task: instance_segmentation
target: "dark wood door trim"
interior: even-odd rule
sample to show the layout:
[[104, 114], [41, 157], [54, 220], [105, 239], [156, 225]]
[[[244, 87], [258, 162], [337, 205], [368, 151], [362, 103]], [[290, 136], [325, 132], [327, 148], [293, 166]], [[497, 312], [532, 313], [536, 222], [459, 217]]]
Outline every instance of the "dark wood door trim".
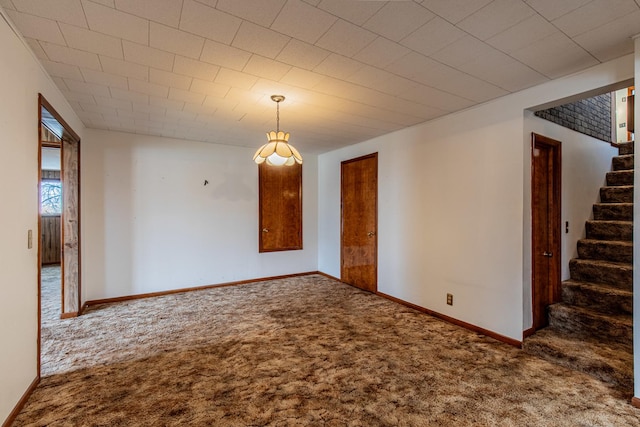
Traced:
[[370, 195], [373, 202], [373, 223], [374, 221], [373, 240], [373, 280], [372, 289], [366, 289], [373, 292], [377, 292], [377, 283], [378, 235], [378, 197], [377, 193], [378, 173], [378, 152], [347, 160], [341, 162], [341, 222], [340, 226], [341, 230], [340, 245], [340, 252], [341, 280], [348, 282], [347, 276], [345, 269], [345, 217], [344, 194], [344, 168], [351, 163], [362, 161], [370, 159], [375, 159], [375, 172], [374, 176], [376, 189], [375, 194]]
[[[532, 305], [533, 329], [536, 330], [547, 325], [546, 312], [542, 313], [537, 305], [539, 299], [547, 300], [549, 304], [559, 302], [561, 274], [561, 243], [560, 239], [561, 233], [561, 142], [532, 132], [531, 157], [531, 204], [532, 226], [532, 278], [531, 282], [532, 294]], [[539, 197], [539, 184], [536, 180], [536, 173], [535, 158], [537, 149], [550, 150], [551, 156], [548, 166], [548, 170], [544, 172], [550, 180], [546, 192], [550, 209], [548, 215], [548, 224], [539, 224], [536, 212], [536, 201]], [[548, 249], [544, 251], [552, 255], [547, 256], [549, 273], [548, 279], [540, 274], [546, 275], [546, 272], [541, 272], [536, 269], [541, 255], [537, 249], [541, 233], [548, 233], [547, 239]]]

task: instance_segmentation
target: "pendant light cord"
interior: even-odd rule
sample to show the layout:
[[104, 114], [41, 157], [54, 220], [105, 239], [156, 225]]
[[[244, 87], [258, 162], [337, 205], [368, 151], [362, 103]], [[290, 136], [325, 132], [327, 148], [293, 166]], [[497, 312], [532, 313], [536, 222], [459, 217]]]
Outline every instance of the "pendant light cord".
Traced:
[[279, 104], [280, 102], [278, 101], [276, 102], [277, 106], [277, 112], [276, 116], [277, 120], [277, 127], [276, 132], [279, 132]]

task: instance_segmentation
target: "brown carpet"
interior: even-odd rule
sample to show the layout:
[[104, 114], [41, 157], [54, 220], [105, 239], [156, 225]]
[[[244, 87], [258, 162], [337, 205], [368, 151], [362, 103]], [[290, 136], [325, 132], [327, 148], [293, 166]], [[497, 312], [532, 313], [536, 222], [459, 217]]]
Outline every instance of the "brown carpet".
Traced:
[[17, 426], [170, 426], [175, 425], [226, 426], [640, 426], [640, 411], [628, 404], [630, 396], [581, 373], [559, 367], [507, 345], [457, 327], [389, 301], [317, 275], [194, 292], [93, 307], [82, 317], [43, 325], [43, 336], [53, 343], [44, 357], [45, 375], [13, 425]]

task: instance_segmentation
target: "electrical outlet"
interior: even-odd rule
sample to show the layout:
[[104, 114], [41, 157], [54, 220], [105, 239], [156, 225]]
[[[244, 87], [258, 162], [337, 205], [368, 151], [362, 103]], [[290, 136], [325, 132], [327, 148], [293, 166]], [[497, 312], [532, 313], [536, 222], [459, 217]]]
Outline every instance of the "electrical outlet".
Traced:
[[28, 249], [31, 249], [33, 246], [33, 233], [31, 229], [29, 229], [28, 232]]
[[447, 295], [447, 301], [446, 299], [447, 305], [453, 305], [453, 295], [449, 293]]

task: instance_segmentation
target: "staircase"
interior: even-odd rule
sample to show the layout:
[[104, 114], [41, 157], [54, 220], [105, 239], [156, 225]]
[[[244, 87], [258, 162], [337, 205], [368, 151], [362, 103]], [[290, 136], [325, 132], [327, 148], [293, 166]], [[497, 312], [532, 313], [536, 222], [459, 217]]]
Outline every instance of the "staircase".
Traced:
[[633, 189], [634, 147], [632, 142], [620, 145], [619, 156], [613, 158], [612, 171], [607, 173], [606, 179], [607, 185], [600, 190], [600, 202], [593, 205], [593, 219], [586, 222], [586, 238], [578, 241], [578, 258], [570, 261], [570, 279], [561, 283], [561, 302], [548, 307], [549, 327], [540, 330], [523, 341], [523, 349], [557, 364], [587, 373], [618, 388], [631, 392], [633, 385], [632, 323], [633, 251], [632, 241], [633, 231]]

